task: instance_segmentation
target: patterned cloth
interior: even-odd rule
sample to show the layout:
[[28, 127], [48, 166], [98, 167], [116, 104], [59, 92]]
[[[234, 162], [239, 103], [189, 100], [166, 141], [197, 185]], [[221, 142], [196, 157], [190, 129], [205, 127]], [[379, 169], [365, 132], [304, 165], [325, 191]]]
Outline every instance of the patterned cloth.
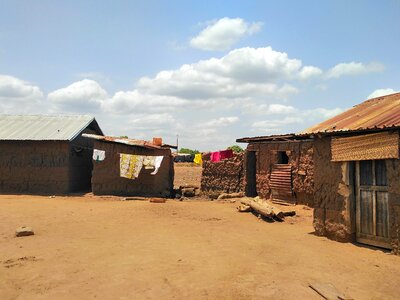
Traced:
[[150, 175], [155, 175], [160, 167], [164, 156], [145, 156], [126, 154], [120, 153], [120, 176], [126, 178], [131, 179], [135, 179], [138, 177], [143, 165], [145, 169], [156, 169]]
[[134, 179], [138, 177], [143, 165], [143, 161], [144, 157], [142, 156], [126, 154], [121, 153], [120, 156], [120, 176], [126, 178], [130, 179]]

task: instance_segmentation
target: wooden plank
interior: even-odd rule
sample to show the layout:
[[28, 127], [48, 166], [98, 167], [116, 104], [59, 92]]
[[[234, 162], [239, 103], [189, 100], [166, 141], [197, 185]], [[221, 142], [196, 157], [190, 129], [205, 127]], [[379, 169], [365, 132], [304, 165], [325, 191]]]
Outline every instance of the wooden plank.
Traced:
[[315, 283], [309, 284], [309, 287], [312, 289], [325, 299], [330, 300], [338, 300], [340, 299], [345, 300], [349, 300], [352, 298], [347, 297], [342, 293], [336, 289], [336, 287], [332, 285], [334, 284], [328, 283], [317, 282]]
[[388, 200], [389, 196], [388, 192], [382, 192], [378, 191], [377, 193], [376, 191], [376, 235], [381, 237], [388, 238], [389, 238], [389, 222], [388, 213], [389, 209]]

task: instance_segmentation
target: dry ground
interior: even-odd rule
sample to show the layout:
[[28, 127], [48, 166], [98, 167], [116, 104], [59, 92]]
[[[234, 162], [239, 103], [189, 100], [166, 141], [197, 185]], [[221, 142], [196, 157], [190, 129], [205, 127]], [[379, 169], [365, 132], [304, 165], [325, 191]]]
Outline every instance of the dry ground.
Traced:
[[174, 163], [175, 176], [174, 185], [177, 186], [193, 185], [201, 187], [200, 186], [200, 184], [202, 168], [200, 166], [193, 163]]
[[[199, 200], [182, 202], [171, 200], [166, 203], [150, 203], [146, 201], [121, 201], [116, 197], [68, 197], [14, 196], [2, 195], [0, 199], [0, 299], [230, 299], [321, 299], [307, 284], [315, 282], [332, 283], [338, 290], [356, 299], [400, 299], [400, 258], [376, 249], [334, 242], [312, 234], [311, 211], [300, 206], [296, 207], [299, 216], [289, 218], [283, 223], [268, 223], [260, 220], [250, 213], [237, 213], [234, 203]], [[22, 225], [32, 226], [36, 234], [32, 236], [17, 238], [13, 235], [16, 228]]]

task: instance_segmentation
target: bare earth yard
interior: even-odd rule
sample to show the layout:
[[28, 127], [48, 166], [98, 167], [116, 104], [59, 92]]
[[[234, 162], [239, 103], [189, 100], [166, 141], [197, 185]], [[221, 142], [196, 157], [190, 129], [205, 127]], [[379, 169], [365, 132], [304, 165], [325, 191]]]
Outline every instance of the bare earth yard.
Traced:
[[[200, 200], [175, 201], [171, 199], [165, 203], [151, 203], [147, 201], [119, 201], [119, 197], [71, 197], [15, 196], [1, 195], [0, 200], [0, 299], [230, 299], [322, 299], [307, 284], [315, 282], [331, 283], [343, 293], [355, 299], [400, 299], [400, 258], [377, 249], [335, 242], [312, 234], [312, 211], [297, 205], [298, 216], [286, 218], [285, 223], [268, 223], [260, 220], [250, 213], [237, 213], [235, 203]], [[15, 238], [14, 230], [21, 225], [33, 226], [35, 236]]]

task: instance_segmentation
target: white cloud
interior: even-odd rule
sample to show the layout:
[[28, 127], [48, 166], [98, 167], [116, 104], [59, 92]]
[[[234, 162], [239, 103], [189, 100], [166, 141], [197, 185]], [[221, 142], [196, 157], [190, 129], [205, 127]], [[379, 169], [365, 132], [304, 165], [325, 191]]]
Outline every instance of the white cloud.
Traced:
[[23, 101], [27, 99], [32, 99], [39, 98], [43, 97], [43, 94], [39, 87], [35, 86], [30, 83], [11, 76], [5, 75], [0, 75], [0, 99], [12, 99], [18, 101]]
[[322, 70], [316, 67], [312, 66], [306, 66], [302, 68], [299, 75], [301, 79], [307, 79], [312, 77], [321, 75], [323, 72]]
[[202, 125], [202, 127], [223, 127], [231, 125], [238, 122], [239, 120], [239, 118], [235, 116], [231, 117], [222, 117], [215, 119], [209, 121]]
[[131, 119], [127, 122], [133, 130], [154, 130], [167, 127], [172, 125], [176, 123], [175, 119], [171, 114], [167, 113], [163, 113], [159, 114], [149, 114], [131, 115]]
[[261, 22], [248, 23], [244, 20], [240, 18], [228, 18], [226, 17], [221, 19], [210, 22], [208, 26], [204, 29], [195, 37], [190, 40], [190, 44], [192, 47], [204, 50], [218, 50], [220, 51], [227, 50], [236, 43], [242, 38], [247, 35], [251, 35], [261, 30], [262, 24]]
[[275, 51], [270, 47], [260, 48], [247, 48], [234, 49], [222, 58], [213, 58], [195, 63], [182, 65], [179, 69], [159, 72], [154, 78], [144, 77], [138, 81], [137, 88], [142, 94], [148, 94], [170, 96], [187, 99], [233, 98], [259, 96], [273, 96], [278, 99], [284, 99], [298, 91], [296, 87], [286, 82], [282, 85], [282, 81], [303, 79], [320, 74], [319, 69], [311, 66], [302, 66], [301, 60], [295, 59], [290, 59], [286, 53]]
[[254, 101], [248, 101], [248, 103], [243, 103], [239, 104], [243, 112], [248, 114], [255, 115], [284, 115], [296, 112], [296, 110], [293, 106], [289, 105], [277, 104], [272, 104], [258, 103]]
[[392, 94], [398, 92], [390, 88], [386, 88], [384, 89], [377, 89], [370, 94], [367, 98], [368, 99], [370, 99], [387, 95]]
[[171, 111], [175, 109], [188, 104], [188, 100], [176, 98], [177, 97], [155, 95], [142, 93], [137, 90], [131, 91], [120, 91], [116, 93], [112, 98], [102, 103], [102, 107], [104, 111], [116, 114], [128, 114], [132, 113], [155, 112], [160, 112]]
[[359, 62], [352, 62], [348, 63], [340, 63], [334, 66], [334, 67], [327, 71], [327, 75], [326, 73], [327, 78], [338, 78], [347, 75], [359, 75], [377, 72], [382, 72], [384, 69], [384, 65], [380, 63], [374, 62], [368, 64], [364, 64]]
[[35, 113], [41, 110], [39, 107], [43, 99], [43, 93], [39, 87], [28, 82], [9, 75], [0, 75], [0, 113], [10, 113], [14, 114], [19, 113]]
[[75, 82], [68, 86], [54, 91], [48, 94], [48, 99], [50, 103], [54, 105], [56, 110], [62, 111], [75, 112], [90, 112], [98, 110], [100, 108], [103, 101], [107, 100], [108, 96], [107, 92], [95, 81], [89, 79], [85, 79], [80, 81]]
[[313, 123], [317, 123], [330, 118], [342, 112], [343, 110], [339, 108], [330, 109], [320, 108], [304, 110], [299, 109], [289, 106], [287, 107], [278, 105], [276, 108], [278, 113], [282, 116], [278, 119], [273, 114], [266, 120], [260, 120], [256, 121], [251, 124], [252, 130], [254, 132], [259, 132], [263, 134], [283, 134], [292, 133], [295, 131], [299, 131], [299, 128], [305, 128], [307, 124], [311, 126]]

